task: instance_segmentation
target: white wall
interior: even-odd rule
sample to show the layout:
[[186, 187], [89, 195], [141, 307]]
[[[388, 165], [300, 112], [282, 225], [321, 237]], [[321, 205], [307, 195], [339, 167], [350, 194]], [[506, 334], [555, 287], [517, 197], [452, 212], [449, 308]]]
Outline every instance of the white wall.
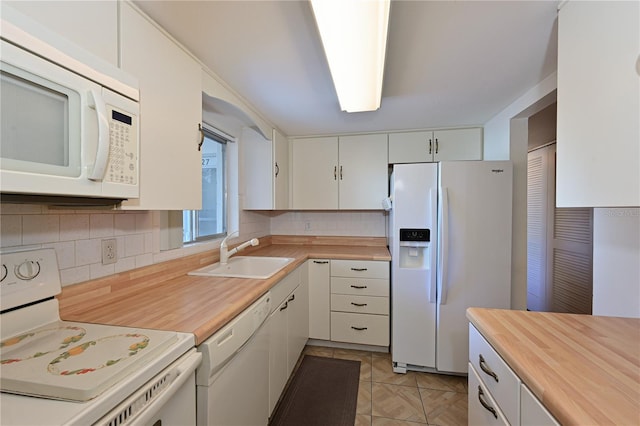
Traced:
[[593, 314], [598, 315], [640, 318], [640, 208], [595, 208], [594, 212], [593, 289]]
[[526, 277], [527, 257], [526, 259], [527, 233], [526, 223], [527, 217], [527, 155], [528, 133], [528, 117], [540, 111], [555, 102], [555, 91], [557, 87], [557, 75], [553, 73], [521, 96], [485, 124], [484, 129], [484, 160], [512, 160], [514, 173], [513, 196], [512, 268], [511, 308], [516, 309], [526, 309], [527, 286]]

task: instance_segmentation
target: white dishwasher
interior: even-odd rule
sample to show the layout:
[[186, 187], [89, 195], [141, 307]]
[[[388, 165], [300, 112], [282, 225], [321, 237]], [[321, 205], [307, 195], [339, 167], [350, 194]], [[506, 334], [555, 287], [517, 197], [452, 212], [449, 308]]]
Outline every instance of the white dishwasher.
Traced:
[[204, 426], [225, 426], [240, 425], [244, 426], [263, 425], [268, 424], [269, 408], [268, 394], [269, 390], [269, 342], [268, 327], [263, 326], [271, 308], [271, 299], [269, 291], [197, 348], [203, 355], [202, 363], [196, 373], [197, 395], [197, 424]]

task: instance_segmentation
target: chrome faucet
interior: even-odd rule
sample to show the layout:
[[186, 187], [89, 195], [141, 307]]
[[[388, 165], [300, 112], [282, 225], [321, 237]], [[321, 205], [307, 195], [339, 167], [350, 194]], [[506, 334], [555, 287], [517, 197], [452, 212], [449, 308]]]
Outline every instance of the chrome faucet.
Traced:
[[239, 231], [234, 231], [226, 236], [221, 243], [220, 248], [220, 264], [227, 264], [230, 257], [249, 246], [255, 246], [259, 245], [259, 239], [254, 238], [249, 241], [243, 243], [231, 250], [228, 250], [227, 241], [230, 237], [234, 235], [239, 233]]

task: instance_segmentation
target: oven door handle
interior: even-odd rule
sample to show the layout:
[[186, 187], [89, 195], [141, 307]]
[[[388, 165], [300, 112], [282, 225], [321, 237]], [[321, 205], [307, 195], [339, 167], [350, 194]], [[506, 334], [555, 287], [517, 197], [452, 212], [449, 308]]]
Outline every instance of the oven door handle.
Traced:
[[[126, 425], [131, 423], [140, 424], [146, 424], [158, 413], [189, 378], [200, 364], [202, 359], [202, 354], [194, 349], [190, 354], [183, 356], [184, 359], [170, 371], [162, 374], [169, 377], [172, 381], [170, 385], [163, 390], [159, 395], [138, 413], [133, 415], [120, 425]], [[130, 405], [134, 404], [141, 396], [148, 392], [147, 385], [143, 387], [95, 424], [104, 425], [110, 424], [113, 417], [118, 415]]]

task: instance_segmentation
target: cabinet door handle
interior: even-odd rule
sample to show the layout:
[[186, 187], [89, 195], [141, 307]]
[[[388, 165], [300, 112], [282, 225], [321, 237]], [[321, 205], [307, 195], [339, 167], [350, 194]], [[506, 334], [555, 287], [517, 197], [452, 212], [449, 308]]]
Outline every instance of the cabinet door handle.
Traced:
[[360, 272], [367, 271], [367, 268], [349, 268], [353, 271]]
[[480, 354], [479, 357], [479, 365], [482, 371], [488, 375], [494, 378], [496, 382], [500, 382], [499, 381], [497, 374], [490, 368], [488, 366], [482, 354]]
[[438, 154], [439, 149], [439, 145], [437, 137], [435, 140], [435, 153]]
[[432, 139], [429, 139], [429, 154], [432, 154]]
[[354, 306], [361, 307], [367, 306], [367, 304], [365, 303], [358, 303], [352, 302], [350, 303]]
[[327, 264], [330, 262], [328, 261], [318, 261], [314, 260], [313, 263], [318, 264]]
[[281, 307], [280, 308], [279, 310], [282, 311], [286, 309], [287, 309], [288, 305], [288, 302], [284, 302], [286, 303]]
[[198, 144], [198, 151], [201, 151], [201, 148], [204, 141], [205, 136], [201, 123], [198, 123], [198, 129], [200, 133], [200, 140]]
[[343, 180], [343, 166], [340, 166], [340, 180]]
[[365, 289], [368, 287], [366, 286], [352, 285], [349, 287], [356, 289]]
[[358, 331], [362, 331], [367, 330], [367, 327], [359, 327], [351, 326], [351, 328]]
[[482, 397], [484, 393], [479, 385], [478, 387], [478, 399], [481, 405], [487, 410], [491, 412], [496, 419], [498, 418], [496, 410], [485, 401]]
[[337, 180], [337, 166], [334, 166], [334, 180]]
[[292, 294], [288, 300], [286, 301], [289, 302], [294, 301], [295, 299], [295, 294]]
[[279, 166], [277, 162], [275, 164], [275, 177], [277, 178], [279, 174]]

